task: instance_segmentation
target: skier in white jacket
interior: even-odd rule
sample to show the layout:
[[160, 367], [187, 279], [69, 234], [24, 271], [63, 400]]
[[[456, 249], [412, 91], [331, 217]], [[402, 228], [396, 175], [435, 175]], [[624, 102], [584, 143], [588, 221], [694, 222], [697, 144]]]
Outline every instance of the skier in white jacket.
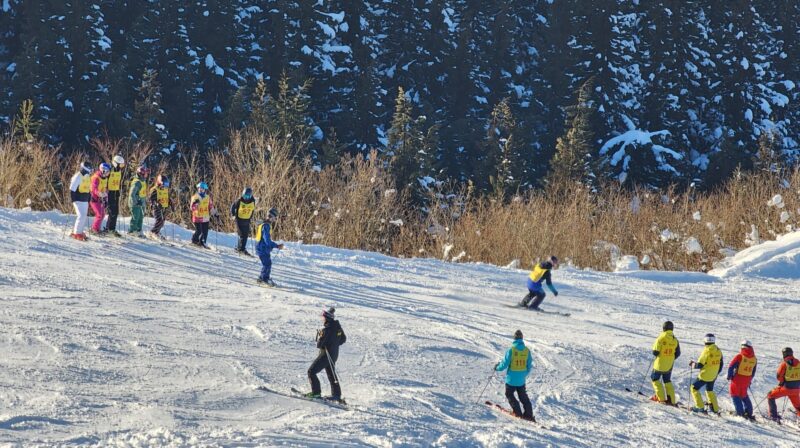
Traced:
[[88, 162], [83, 162], [79, 167], [79, 171], [72, 177], [70, 185], [70, 196], [77, 215], [72, 234], [70, 236], [76, 240], [85, 241], [87, 236], [84, 233], [88, 218], [88, 209], [91, 192], [91, 176], [92, 168]]

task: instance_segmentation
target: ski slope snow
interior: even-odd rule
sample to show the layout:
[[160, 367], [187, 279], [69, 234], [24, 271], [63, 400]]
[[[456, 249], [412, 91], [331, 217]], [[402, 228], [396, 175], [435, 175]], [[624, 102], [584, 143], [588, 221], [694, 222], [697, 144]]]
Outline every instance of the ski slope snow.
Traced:
[[[753, 389], [757, 404], [773, 385], [782, 346], [799, 348], [797, 276], [707, 275], [688, 273], [606, 273], [566, 268], [553, 272], [560, 297], [548, 296], [542, 307], [572, 316], [536, 313], [509, 307], [523, 296], [527, 272], [481, 264], [453, 264], [431, 259], [397, 259], [376, 254], [292, 243], [274, 257], [274, 279], [286, 288], [266, 289], [253, 284], [259, 268], [258, 260], [235, 256], [233, 235], [211, 235], [209, 241], [219, 249], [208, 251], [138, 239], [74, 241], [61, 235], [71, 216], [0, 208], [0, 446], [65, 445], [127, 447], [196, 446], [586, 446], [800, 446], [800, 431], [790, 426], [758, 425], [727, 417], [699, 417], [682, 410], [649, 403], [624, 388], [650, 390], [643, 380], [651, 358], [650, 347], [666, 318], [674, 321], [684, 354], [676, 363], [674, 378], [678, 394], [688, 400], [689, 360], [700, 353], [704, 333], [715, 332], [727, 363], [743, 337], [753, 340], [760, 363]], [[293, 386], [307, 390], [306, 369], [315, 355], [314, 338], [322, 308], [333, 304], [348, 336], [337, 367], [351, 411], [259, 391], [261, 384], [286, 392]], [[534, 355], [534, 370], [527, 384], [539, 425], [514, 420], [479, 403], [486, 399], [505, 404], [501, 375], [494, 377], [481, 401], [479, 395], [517, 328], [522, 330]], [[717, 387], [723, 409], [733, 409], [723, 378]], [[176, 228], [175, 237], [186, 242], [190, 232]], [[322, 374], [323, 394], [330, 390]]]

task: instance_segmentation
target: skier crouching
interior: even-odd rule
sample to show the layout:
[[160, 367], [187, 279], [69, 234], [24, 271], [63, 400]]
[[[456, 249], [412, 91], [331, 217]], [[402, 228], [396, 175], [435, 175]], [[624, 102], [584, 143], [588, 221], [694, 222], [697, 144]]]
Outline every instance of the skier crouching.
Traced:
[[335, 319], [335, 309], [332, 307], [327, 310], [323, 310], [322, 314], [324, 325], [322, 329], [317, 332], [316, 345], [319, 350], [318, 355], [311, 365], [308, 370], [308, 376], [312, 391], [305, 395], [310, 398], [321, 398], [321, 386], [317, 374], [324, 369], [327, 375], [331, 388], [331, 399], [337, 401], [341, 401], [342, 392], [335, 369], [335, 365], [338, 359], [339, 346], [346, 342], [346, 336], [338, 320]]
[[559, 267], [559, 259], [553, 255], [546, 261], [537, 264], [531, 272], [527, 281], [528, 293], [520, 303], [520, 306], [527, 307], [534, 310], [538, 310], [546, 295], [542, 286], [542, 282], [545, 282], [552, 293], [557, 297], [558, 293], [552, 283], [551, 274], [551, 270]]

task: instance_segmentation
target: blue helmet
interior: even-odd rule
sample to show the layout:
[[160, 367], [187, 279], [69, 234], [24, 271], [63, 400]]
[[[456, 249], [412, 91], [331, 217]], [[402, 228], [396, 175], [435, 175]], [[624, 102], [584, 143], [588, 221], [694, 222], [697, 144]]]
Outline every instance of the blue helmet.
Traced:
[[208, 190], [208, 186], [207, 183], [203, 182], [199, 182], [196, 187], [197, 187], [198, 190], [202, 189], [203, 190]]
[[98, 168], [99, 170], [102, 174], [106, 174], [110, 172], [111, 170], [111, 166], [107, 163], [101, 163]]
[[242, 193], [242, 198], [250, 200], [248, 199], [252, 198], [252, 188], [248, 187], [245, 187]]

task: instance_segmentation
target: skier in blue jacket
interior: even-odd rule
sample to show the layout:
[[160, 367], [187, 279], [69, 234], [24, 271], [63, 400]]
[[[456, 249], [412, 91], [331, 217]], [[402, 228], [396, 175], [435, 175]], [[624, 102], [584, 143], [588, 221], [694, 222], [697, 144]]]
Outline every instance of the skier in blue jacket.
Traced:
[[[528, 420], [536, 421], [532, 413], [532, 405], [526, 391], [526, 379], [533, 367], [532, 356], [529, 349], [525, 345], [521, 330], [517, 330], [514, 335], [514, 341], [511, 348], [508, 349], [503, 360], [495, 365], [495, 371], [507, 371], [505, 383], [506, 383], [505, 394], [507, 398], [515, 416]], [[524, 409], [523, 413], [520, 409], [520, 401]], [[519, 402], [514, 396], [515, 392], [519, 398]]]
[[266, 219], [256, 228], [256, 252], [259, 257], [262, 264], [261, 274], [257, 282], [260, 284], [265, 284], [272, 287], [276, 286], [270, 277], [272, 264], [271, 257], [271, 251], [274, 249], [283, 249], [283, 244], [275, 243], [271, 238], [271, 226], [276, 220], [278, 216], [278, 212], [276, 208], [271, 208]]

